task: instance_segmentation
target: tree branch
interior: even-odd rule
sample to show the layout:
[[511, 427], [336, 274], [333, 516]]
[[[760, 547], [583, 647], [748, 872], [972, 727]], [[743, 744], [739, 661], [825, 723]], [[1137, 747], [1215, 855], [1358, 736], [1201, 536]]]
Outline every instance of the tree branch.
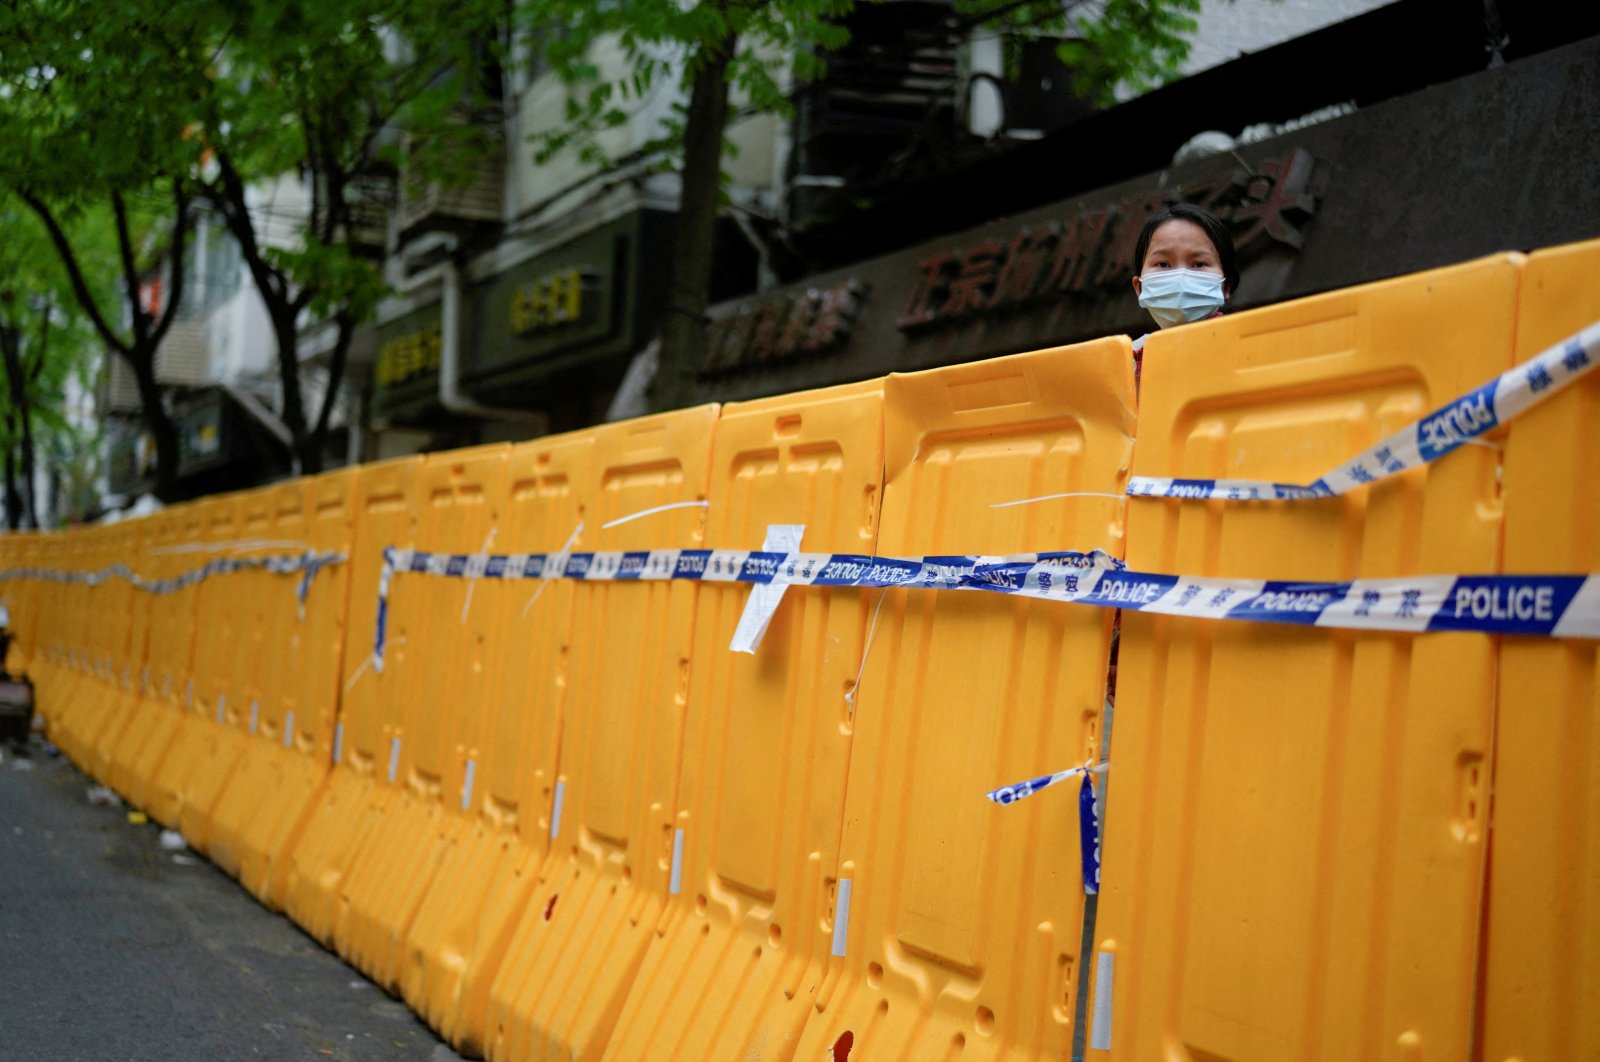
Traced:
[[148, 338], [148, 323], [140, 300], [139, 283], [133, 255], [132, 241], [127, 221], [126, 207], [120, 191], [112, 191], [111, 198], [117, 231], [119, 252], [128, 299], [131, 305], [135, 347], [146, 346]]
[[151, 337], [152, 345], [159, 344], [169, 329], [176, 315], [183, 292], [185, 279], [183, 263], [189, 226], [187, 214], [189, 200], [180, 178], [173, 178], [174, 212], [174, 228], [170, 247], [171, 279], [169, 286], [170, 296]]
[[110, 328], [85, 280], [75, 249], [47, 204], [30, 191], [19, 188], [18, 195], [34, 212], [44, 225], [66, 270], [74, 295], [107, 345], [131, 358], [131, 347]]
[[345, 374], [348, 354], [357, 322], [347, 311], [340, 311], [334, 318], [337, 328], [336, 341], [330, 357], [328, 386], [313, 430], [312, 439], [319, 445], [327, 432], [333, 408]]

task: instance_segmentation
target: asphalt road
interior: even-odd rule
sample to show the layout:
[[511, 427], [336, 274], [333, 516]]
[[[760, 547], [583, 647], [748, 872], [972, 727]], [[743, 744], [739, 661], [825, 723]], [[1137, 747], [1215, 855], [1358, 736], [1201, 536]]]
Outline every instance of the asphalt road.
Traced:
[[162, 850], [158, 824], [130, 825], [127, 808], [91, 805], [86, 793], [95, 783], [36, 739], [26, 751], [29, 768], [18, 769], [15, 749], [0, 748], [0, 1059], [126, 1062], [251, 1059], [370, 1060], [379, 1059], [454, 1060], [458, 1057], [407, 1009], [281, 916], [266, 910], [227, 876], [194, 853]]

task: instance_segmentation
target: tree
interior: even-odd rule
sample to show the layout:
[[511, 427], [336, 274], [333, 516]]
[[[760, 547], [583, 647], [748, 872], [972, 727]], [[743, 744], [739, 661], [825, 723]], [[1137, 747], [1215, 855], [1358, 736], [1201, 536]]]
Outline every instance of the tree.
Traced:
[[[373, 310], [385, 290], [379, 267], [351, 245], [356, 215], [368, 178], [392, 177], [398, 164], [394, 133], [406, 132], [415, 148], [405, 160], [408, 179], [447, 179], [467, 171], [486, 146], [481, 128], [462, 114], [496, 113], [498, 92], [492, 64], [503, 6], [496, 0], [463, 0], [450, 4], [420, 4], [404, 0], [258, 0], [252, 3], [213, 3], [218, 25], [212, 36], [219, 59], [194, 112], [199, 134], [210, 156], [200, 191], [222, 214], [265, 304], [274, 334], [282, 389], [281, 416], [292, 437], [298, 468], [317, 472], [354, 330]], [[253, 187], [295, 173], [309, 190], [310, 210], [296, 242], [271, 241], [265, 231], [274, 222], [251, 202]], [[299, 333], [307, 317], [330, 321], [335, 330], [327, 387], [315, 415], [307, 410], [299, 367]]]
[[[677, 405], [689, 394], [690, 368], [702, 361], [730, 87], [749, 110], [789, 111], [788, 80], [806, 81], [825, 73], [827, 53], [848, 44], [847, 20], [855, 0], [709, 0], [685, 6], [673, 0], [625, 0], [598, 4], [588, 0], [524, 0], [521, 22], [537, 27], [561, 27], [543, 41], [542, 57], [570, 89], [564, 125], [535, 134], [536, 156], [543, 160], [570, 146], [596, 164], [606, 161], [596, 145], [595, 134], [628, 121], [628, 109], [663, 82], [674, 85], [684, 100], [660, 145], [664, 163], [680, 170], [682, 188], [673, 244], [673, 268], [658, 329], [661, 342], [658, 402]], [[991, 26], [1009, 33], [1070, 36], [1061, 53], [1076, 72], [1080, 94], [1108, 102], [1119, 84], [1140, 89], [1174, 74], [1187, 52], [1199, 0], [958, 0], [952, 13], [970, 27]], [[601, 40], [613, 41], [626, 57], [626, 77], [606, 78], [593, 57]]]
[[72, 384], [81, 393], [88, 392], [101, 351], [95, 328], [75, 302], [66, 275], [54, 255], [38, 220], [16, 199], [0, 199], [0, 365], [4, 374], [4, 387], [0, 389], [0, 446], [4, 447], [5, 509], [7, 527], [46, 527], [46, 509], [36, 496], [36, 470], [42, 454], [53, 479], [71, 481], [68, 493], [73, 508], [81, 508], [82, 478], [98, 470], [91, 456], [99, 443], [92, 424], [74, 424], [62, 411]]
[[[155, 357], [179, 307], [183, 283], [182, 259], [190, 227], [186, 175], [194, 168], [195, 146], [185, 136], [182, 106], [195, 87], [183, 68], [122, 47], [141, 24], [133, 7], [71, 0], [26, 0], [0, 8], [0, 140], [8, 148], [0, 157], [0, 182], [37, 216], [66, 273], [71, 293], [108, 348], [127, 362], [138, 385], [144, 420], [155, 444], [158, 493], [170, 488], [177, 474], [178, 440], [155, 377]], [[141, 295], [141, 283], [164, 258], [172, 266], [164, 304], [151, 307]]]
[[[161, 407], [153, 373], [154, 354], [179, 304], [191, 204], [201, 199], [221, 214], [264, 303], [275, 340], [281, 386], [280, 410], [300, 471], [317, 472], [355, 328], [370, 314], [384, 291], [380, 268], [351, 244], [358, 212], [374, 178], [392, 180], [399, 161], [395, 133], [408, 132], [417, 148], [404, 162], [409, 175], [448, 180], [481, 153], [484, 135], [460, 110], [492, 104], [492, 72], [504, 0], [463, 0], [447, 5], [397, 0], [125, 0], [108, 6], [81, 0], [19, 0], [0, 13], [0, 96], [8, 104], [0, 129], [26, 148], [0, 167], [0, 178], [38, 212], [72, 276], [86, 274], [69, 232], [71, 221], [97, 202], [110, 203], [130, 312], [114, 315], [89, 297], [92, 277], [73, 286], [109, 345], [135, 368], [164, 484], [176, 473], [177, 438]], [[299, 358], [300, 331], [314, 319], [330, 322], [336, 333], [321, 408], [308, 411]], [[171, 266], [170, 297], [156, 317], [140, 311], [134, 293], [152, 250]], [[307, 217], [286, 219], [255, 201], [261, 188], [286, 178], [310, 190]], [[167, 189], [170, 209], [155, 230], [141, 232], [130, 220], [136, 204], [149, 205], [155, 188]]]

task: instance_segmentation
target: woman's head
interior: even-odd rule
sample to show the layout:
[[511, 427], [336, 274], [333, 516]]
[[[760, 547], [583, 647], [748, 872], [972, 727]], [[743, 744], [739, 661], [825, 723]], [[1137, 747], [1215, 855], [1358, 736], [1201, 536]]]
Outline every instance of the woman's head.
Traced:
[[1140, 302], [1163, 327], [1209, 317], [1236, 288], [1239, 279], [1232, 240], [1225, 226], [1209, 212], [1190, 204], [1178, 204], [1154, 214], [1144, 225], [1135, 248], [1133, 287]]

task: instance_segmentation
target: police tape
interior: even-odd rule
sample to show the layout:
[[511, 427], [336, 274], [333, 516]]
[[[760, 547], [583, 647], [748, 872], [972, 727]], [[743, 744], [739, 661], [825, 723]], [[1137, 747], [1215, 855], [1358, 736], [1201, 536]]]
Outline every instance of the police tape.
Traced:
[[1012, 804], [1048, 788], [1087, 774], [1104, 773], [1108, 768], [1108, 764], [1090, 764], [1036, 777], [994, 789], [985, 794], [987, 799], [1003, 806]]
[[1431, 462], [1467, 444], [1555, 394], [1592, 371], [1600, 360], [1600, 324], [1599, 320], [1516, 367], [1425, 416], [1309, 484], [1289, 484], [1257, 480], [1131, 477], [1126, 491], [1129, 496], [1250, 501], [1296, 500], [1333, 497]]
[[251, 571], [265, 571], [271, 574], [303, 574], [296, 592], [297, 600], [303, 605], [316, 575], [327, 566], [344, 562], [348, 557], [341, 552], [308, 550], [303, 552], [252, 557], [222, 557], [168, 579], [145, 579], [120, 562], [94, 571], [79, 571], [28, 567], [0, 570], [0, 582], [30, 580], [69, 585], [100, 586], [114, 579], [121, 579], [142, 590], [160, 595], [175, 593], [213, 577]]
[[1051, 586], [1053, 580], [1071, 580], [1077, 573], [1121, 571], [1124, 562], [1102, 551], [1068, 551], [997, 556], [971, 555], [930, 556], [914, 559], [851, 554], [827, 554], [742, 550], [679, 550], [568, 552], [541, 554], [452, 554], [389, 547], [383, 553], [372, 662], [375, 670], [382, 670], [388, 618], [388, 596], [394, 575], [401, 573], [492, 580], [533, 580], [564, 579], [588, 582], [608, 582], [684, 580], [705, 582], [838, 587], [903, 587], [929, 589], [977, 589], [1014, 590], [1024, 584]]
[[1083, 886], [1086, 894], [1097, 894], [1100, 886], [1101, 844], [1100, 820], [1103, 807], [1092, 776], [1105, 773], [1110, 765], [1104, 763], [1086, 765], [1036, 777], [992, 790], [985, 794], [987, 799], [1003, 806], [1008, 806], [1050, 787], [1075, 779], [1080, 779], [1078, 815]]
[[1123, 562], [1101, 551], [1067, 551], [1000, 556], [963, 555], [898, 558], [881, 556], [726, 550], [666, 550], [497, 555], [440, 553], [391, 548], [384, 550], [372, 663], [382, 670], [391, 582], [400, 573], [479, 579], [566, 579], [584, 582], [687, 580], [706, 582], [845, 587], [980, 591], [1107, 608], [1213, 620], [1239, 620], [1344, 629], [1417, 633], [1453, 631], [1600, 639], [1600, 575], [1433, 575], [1323, 582], [1228, 579], [1146, 573], [1128, 570]]

